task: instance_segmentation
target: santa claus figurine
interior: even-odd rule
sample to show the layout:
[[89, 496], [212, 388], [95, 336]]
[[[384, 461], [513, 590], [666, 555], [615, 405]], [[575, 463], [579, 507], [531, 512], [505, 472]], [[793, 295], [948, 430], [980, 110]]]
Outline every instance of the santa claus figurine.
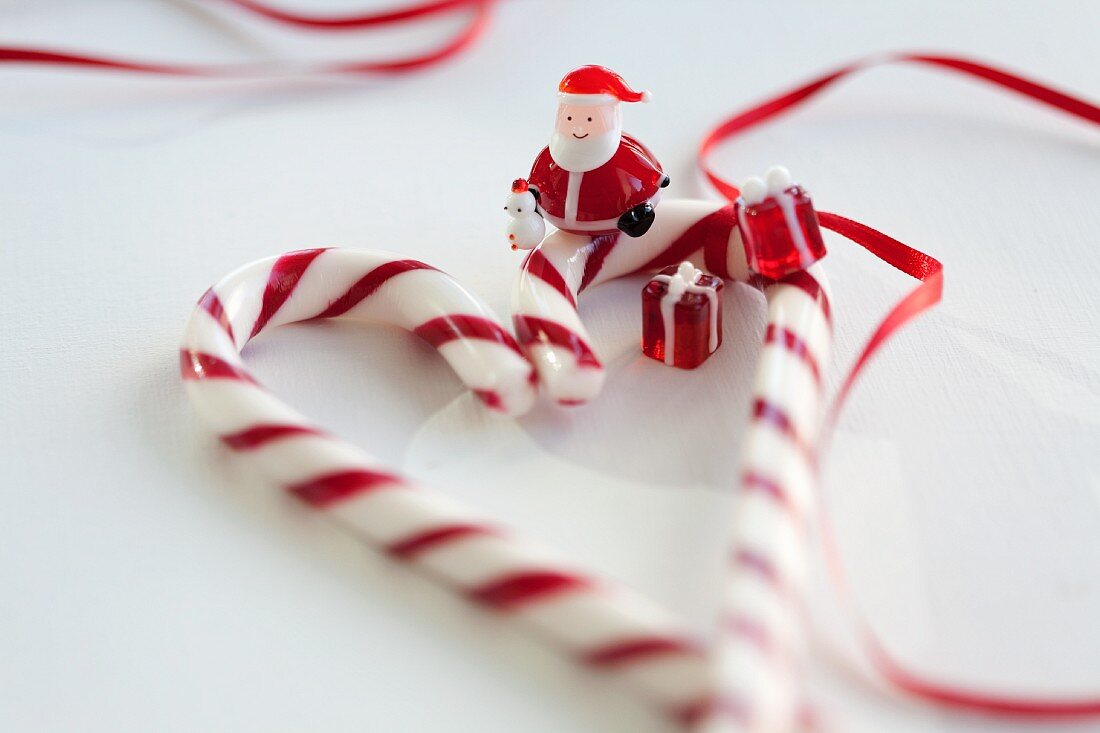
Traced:
[[643, 235], [653, 223], [660, 190], [668, 185], [669, 179], [652, 153], [638, 141], [622, 132], [620, 103], [625, 102], [649, 102], [651, 93], [635, 91], [616, 73], [602, 66], [586, 65], [569, 72], [560, 82], [557, 118], [549, 146], [543, 149], [534, 162], [527, 183], [538, 204], [537, 209], [552, 225], [567, 232], [595, 237], [621, 232], [634, 238]]

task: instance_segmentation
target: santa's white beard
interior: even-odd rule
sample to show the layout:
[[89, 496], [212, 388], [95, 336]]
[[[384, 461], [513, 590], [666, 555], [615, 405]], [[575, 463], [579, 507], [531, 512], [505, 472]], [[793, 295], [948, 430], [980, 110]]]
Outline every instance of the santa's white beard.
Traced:
[[621, 137], [621, 130], [611, 130], [597, 135], [591, 134], [586, 138], [578, 140], [571, 135], [554, 132], [549, 145], [549, 151], [555, 163], [565, 170], [573, 172], [586, 172], [599, 167], [610, 160], [618, 148]]

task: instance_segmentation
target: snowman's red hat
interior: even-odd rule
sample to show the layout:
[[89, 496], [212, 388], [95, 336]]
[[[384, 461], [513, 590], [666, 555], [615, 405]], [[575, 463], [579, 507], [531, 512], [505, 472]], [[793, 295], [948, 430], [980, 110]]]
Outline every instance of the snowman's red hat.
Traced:
[[646, 91], [639, 92], [632, 89], [619, 74], [605, 67], [597, 65], [585, 65], [572, 70], [563, 77], [559, 85], [559, 99], [565, 103], [579, 105], [599, 105], [623, 102], [649, 102], [651, 98], [650, 92]]

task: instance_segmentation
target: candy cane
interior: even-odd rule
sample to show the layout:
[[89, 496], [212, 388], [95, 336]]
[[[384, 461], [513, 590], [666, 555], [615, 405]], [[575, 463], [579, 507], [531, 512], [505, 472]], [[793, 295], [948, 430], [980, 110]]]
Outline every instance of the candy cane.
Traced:
[[806, 528], [813, 513], [814, 483], [817, 479], [816, 446], [824, 409], [822, 374], [830, 352], [832, 331], [827, 282], [820, 264], [767, 285], [768, 316], [762, 353], [756, 370], [751, 417], [743, 451], [741, 485], [734, 513], [735, 525], [716, 657], [720, 704], [712, 707], [704, 728], [709, 733], [732, 731], [787, 731], [797, 729], [803, 709], [801, 682], [807, 630], [803, 615], [810, 550]]
[[605, 237], [591, 239], [555, 232], [526, 258], [515, 287], [513, 301], [516, 331], [550, 395], [565, 405], [592, 399], [602, 385], [604, 371], [577, 311], [577, 296], [588, 287], [623, 275], [654, 270], [686, 259], [724, 278], [762, 286], [768, 301], [767, 325], [755, 383], [752, 419], [747, 436], [742, 480], [715, 667], [715, 697], [683, 722], [710, 730], [793, 730], [802, 707], [798, 669], [804, 649], [804, 625], [800, 616], [808, 551], [805, 532], [814, 473], [814, 443], [822, 416], [822, 368], [828, 357], [832, 334], [828, 302], [821, 265], [766, 283], [750, 273], [734, 206], [687, 200], [664, 200], [651, 230], [641, 238]]
[[183, 377], [194, 408], [231, 451], [247, 455], [294, 496], [335, 523], [488, 609], [509, 615], [580, 662], [624, 681], [669, 715], [683, 721], [705, 707], [710, 694], [706, 659], [699, 647], [663, 610], [633, 593], [585, 574], [541, 549], [521, 541], [442, 496], [413, 485], [364, 452], [329, 435], [260, 386], [244, 366], [239, 352], [252, 337], [273, 326], [321, 318], [343, 317], [396, 325], [415, 333], [434, 345], [462, 380], [488, 407], [514, 415], [529, 409], [534, 399], [534, 372], [517, 345], [484, 304], [447, 275], [423, 263], [380, 252], [318, 249], [296, 252], [250, 264], [226, 277], [203, 296], [188, 323], [181, 353]]

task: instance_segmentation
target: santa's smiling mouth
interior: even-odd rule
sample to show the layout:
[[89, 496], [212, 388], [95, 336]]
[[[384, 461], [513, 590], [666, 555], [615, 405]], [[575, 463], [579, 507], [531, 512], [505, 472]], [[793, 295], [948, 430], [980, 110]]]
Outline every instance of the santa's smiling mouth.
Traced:
[[586, 138], [589, 134], [589, 132], [582, 136], [579, 136], [574, 133], [572, 133], [573, 137], [577, 139], [582, 139]]

